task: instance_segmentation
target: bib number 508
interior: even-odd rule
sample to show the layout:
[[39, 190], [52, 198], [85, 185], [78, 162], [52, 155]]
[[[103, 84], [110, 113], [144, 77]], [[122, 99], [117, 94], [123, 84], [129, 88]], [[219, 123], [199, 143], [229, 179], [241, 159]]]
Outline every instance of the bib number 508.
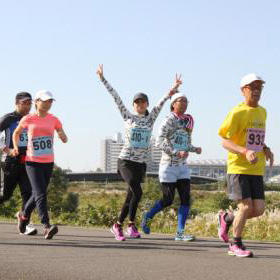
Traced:
[[52, 141], [50, 140], [45, 140], [47, 141], [42, 140], [40, 141], [34, 141], [33, 143], [33, 147], [35, 151], [38, 150], [45, 150], [46, 148], [51, 149], [52, 147]]

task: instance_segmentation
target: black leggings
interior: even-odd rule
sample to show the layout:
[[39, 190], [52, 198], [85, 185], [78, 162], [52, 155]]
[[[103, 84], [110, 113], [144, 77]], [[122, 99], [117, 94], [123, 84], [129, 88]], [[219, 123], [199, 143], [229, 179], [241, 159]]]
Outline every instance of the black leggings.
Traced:
[[161, 201], [163, 208], [167, 207], [171, 205], [172, 205], [175, 195], [175, 190], [177, 189], [179, 195], [180, 201], [180, 205], [185, 206], [190, 206], [190, 179], [180, 179], [175, 183], [161, 183], [162, 189], [163, 197]]
[[19, 185], [22, 199], [22, 210], [31, 196], [32, 192], [30, 183], [25, 168], [25, 164], [15, 160], [11, 161], [1, 162], [1, 168], [0, 175], [1, 179], [0, 192], [0, 204], [7, 201], [11, 198], [16, 187]]
[[127, 195], [122, 208], [118, 221], [122, 224], [129, 213], [129, 221], [134, 222], [139, 202], [141, 200], [142, 194], [141, 182], [143, 182], [143, 179], [146, 173], [146, 163], [140, 163], [128, 160], [118, 159], [118, 171], [121, 175], [124, 180], [128, 185]]
[[44, 163], [30, 162], [26, 162], [26, 169], [32, 188], [32, 195], [26, 204], [23, 211], [23, 215], [29, 219], [33, 210], [37, 207], [38, 209], [39, 215], [41, 219], [41, 223], [44, 225], [49, 225], [49, 219], [47, 207], [47, 189], [50, 179], [52, 175], [54, 163]]

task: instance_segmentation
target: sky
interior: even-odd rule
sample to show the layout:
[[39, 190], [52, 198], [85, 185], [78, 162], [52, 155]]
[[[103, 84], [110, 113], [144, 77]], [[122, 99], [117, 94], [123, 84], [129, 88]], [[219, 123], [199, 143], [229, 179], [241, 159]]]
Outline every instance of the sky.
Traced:
[[[85, 171], [94, 170], [100, 166], [101, 141], [107, 137], [113, 137], [115, 133], [124, 131], [124, 124], [120, 114], [113, 100], [95, 74], [98, 64], [104, 64], [104, 76], [118, 92], [128, 109], [132, 111], [132, 97], [138, 92], [145, 92], [150, 98], [150, 110], [173, 85], [176, 73], [182, 73], [183, 82], [181, 92], [185, 93], [190, 101], [188, 111], [194, 118], [193, 145], [202, 147], [203, 151], [201, 155], [190, 154], [190, 159], [226, 159], [226, 152], [222, 147], [217, 131], [230, 109], [244, 100], [239, 89], [240, 80], [246, 73], [256, 72], [267, 82], [260, 102], [268, 111], [266, 143], [274, 151], [276, 162], [280, 163], [279, 130], [279, 94], [280, 38], [279, 34], [280, 20], [279, 14], [280, 2], [273, 0], [262, 1], [240, 0], [231, 1], [217, 0], [210, 1], [162, 0], [121, 1], [69, 0], [50, 1], [26, 0], [0, 0], [0, 33], [1, 37], [0, 50], [0, 116], [14, 110], [14, 96], [20, 91], [29, 91], [33, 96], [39, 89], [46, 89], [52, 92], [56, 100], [50, 112], [59, 117], [69, 138], [69, 142], [65, 145], [57, 139], [55, 146], [56, 163], [63, 168], [69, 168], [74, 171]], [[168, 101], [154, 125], [154, 135], [156, 135], [160, 124], [169, 113]]]

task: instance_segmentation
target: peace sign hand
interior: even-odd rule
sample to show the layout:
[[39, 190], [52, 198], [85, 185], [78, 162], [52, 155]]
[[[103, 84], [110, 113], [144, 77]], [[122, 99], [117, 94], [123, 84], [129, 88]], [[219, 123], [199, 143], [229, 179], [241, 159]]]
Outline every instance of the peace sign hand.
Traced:
[[174, 95], [178, 90], [179, 86], [182, 84], [181, 73], [179, 76], [176, 72], [175, 80], [175, 84], [171, 90], [170, 91], [170, 96]]
[[103, 64], [99, 64], [98, 68], [96, 72], [96, 74], [100, 77], [98, 78], [102, 79], [104, 78], [103, 71]]

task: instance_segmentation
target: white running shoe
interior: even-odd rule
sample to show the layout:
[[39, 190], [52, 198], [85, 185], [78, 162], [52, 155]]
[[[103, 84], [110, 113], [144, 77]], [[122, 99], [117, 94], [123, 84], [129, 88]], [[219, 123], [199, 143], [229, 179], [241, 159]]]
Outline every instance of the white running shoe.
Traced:
[[175, 237], [175, 241], [193, 241], [195, 240], [195, 236], [190, 234], [184, 234], [184, 232], [179, 233], [178, 231]]
[[20, 235], [35, 235], [37, 234], [37, 230], [32, 224], [28, 224], [26, 227], [26, 231], [24, 233], [20, 233]]

